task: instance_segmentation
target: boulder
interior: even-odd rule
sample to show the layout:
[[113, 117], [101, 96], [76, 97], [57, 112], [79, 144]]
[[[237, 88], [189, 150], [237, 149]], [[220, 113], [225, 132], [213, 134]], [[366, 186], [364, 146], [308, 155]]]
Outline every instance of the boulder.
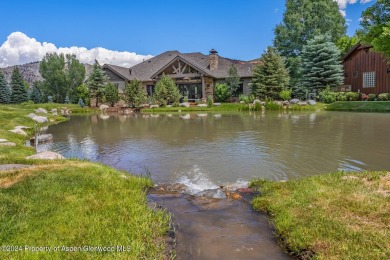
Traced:
[[159, 108], [159, 105], [152, 105], [149, 107], [153, 109], [154, 108]]
[[289, 103], [289, 101], [283, 101], [283, 105], [288, 105]]
[[107, 105], [102, 104], [104, 105], [100, 105], [100, 107], [99, 107], [102, 112], [104, 112], [110, 107]]
[[9, 141], [5, 142], [0, 142], [0, 146], [15, 146], [17, 145], [13, 142], [7, 142]]
[[227, 198], [231, 199], [236, 200], [242, 199], [242, 196], [236, 192], [226, 192], [226, 194]]
[[291, 99], [290, 102], [290, 104], [296, 104], [300, 102], [300, 100], [298, 99]]
[[201, 191], [195, 194], [196, 197], [202, 197], [218, 199], [226, 199], [226, 194], [223, 190], [219, 188], [220, 189], [212, 189]]
[[301, 101], [297, 103], [299, 104], [297, 105], [304, 106], [305, 106], [309, 103], [305, 101]]
[[28, 117], [32, 118], [38, 115], [34, 114], [35, 113], [29, 113], [31, 114], [27, 115]]
[[240, 101], [240, 104], [245, 104], [245, 102], [244, 101]]
[[182, 107], [190, 107], [190, 104], [188, 102], [184, 102], [179, 105]]
[[213, 103], [213, 106], [217, 106], [217, 107], [221, 106], [221, 103]]
[[253, 102], [253, 106], [254, 105], [257, 103], [262, 104], [262, 103], [259, 99], [255, 99]]
[[8, 140], [6, 139], [0, 139], [0, 143], [4, 142], [8, 142]]
[[207, 107], [207, 104], [199, 104], [196, 106], [201, 107]]
[[43, 108], [39, 108], [35, 110], [35, 113], [42, 113], [47, 114], [47, 110]]
[[[39, 135], [38, 138], [38, 143], [46, 142], [49, 141], [53, 140], [53, 138], [52, 134], [42, 134], [44, 135]], [[35, 137], [34, 137], [29, 140], [34, 143], [35, 143]]]
[[58, 116], [58, 113], [56, 112], [51, 114], [54, 116]]
[[312, 106], [316, 105], [318, 103], [314, 100], [308, 100], [308, 104]]
[[24, 135], [22, 136], [27, 136], [27, 134], [24, 130], [20, 129], [12, 129], [14, 130], [9, 130], [9, 131], [14, 133]]
[[32, 118], [32, 119], [38, 123], [44, 123], [48, 122], [48, 118], [43, 116], [36, 116]]
[[62, 155], [54, 152], [48, 151], [47, 152], [43, 152], [39, 153], [26, 157], [26, 159], [36, 159], [47, 160], [62, 159], [66, 159]]
[[57, 113], [58, 113], [58, 110], [56, 108], [52, 108], [54, 109], [51, 109], [51, 113], [54, 113], [52, 114]]

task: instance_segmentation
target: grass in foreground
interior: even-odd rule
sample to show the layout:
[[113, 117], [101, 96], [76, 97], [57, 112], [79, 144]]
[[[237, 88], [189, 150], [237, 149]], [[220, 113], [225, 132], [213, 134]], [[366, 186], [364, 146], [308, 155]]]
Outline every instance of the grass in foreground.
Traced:
[[[32, 160], [26, 160], [25, 157], [34, 153], [33, 148], [24, 146], [26, 137], [8, 131], [18, 125], [33, 127], [35, 122], [26, 116], [36, 108], [41, 107], [48, 109], [65, 105], [49, 104], [49, 107], [43, 105], [16, 106], [0, 105], [0, 137], [16, 143], [16, 147], [0, 146], [0, 164], [11, 163], [33, 164], [32, 168], [4, 172], [0, 172], [0, 246], [22, 246], [23, 251], [25, 245], [34, 246], [51, 246], [51, 253], [44, 252], [8, 251], [2, 247], [0, 251], [0, 259], [20, 258], [31, 259], [90, 259], [94, 258], [137, 259], [160, 259], [164, 257], [165, 251], [165, 244], [164, 235], [168, 231], [170, 219], [168, 212], [157, 210], [152, 210], [147, 206], [146, 195], [146, 189], [152, 185], [150, 179], [133, 176], [100, 164], [75, 160], [50, 161]], [[53, 252], [55, 246], [114, 246], [115, 252], [98, 253], [90, 252], [67, 252], [63, 251]], [[60, 116], [48, 116], [56, 123], [67, 120]], [[117, 251], [116, 245], [131, 249], [127, 252], [121, 252]], [[32, 128], [25, 131], [31, 136], [33, 132]]]
[[253, 200], [254, 209], [267, 211], [270, 215], [280, 241], [294, 255], [302, 258], [306, 257], [322, 259], [390, 259], [390, 173], [379, 172], [347, 173], [337, 172], [339, 173], [316, 176], [285, 182], [253, 181], [252, 185], [259, 188], [261, 195]]
[[326, 109], [326, 110], [333, 111], [342, 111], [361, 112], [390, 112], [390, 102], [388, 101], [339, 101], [328, 105]]

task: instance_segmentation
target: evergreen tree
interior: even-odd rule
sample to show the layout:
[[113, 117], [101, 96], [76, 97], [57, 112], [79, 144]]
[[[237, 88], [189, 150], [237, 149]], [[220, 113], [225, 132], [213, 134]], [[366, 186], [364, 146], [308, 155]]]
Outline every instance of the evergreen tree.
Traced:
[[146, 94], [142, 85], [142, 82], [138, 80], [131, 80], [130, 82], [126, 84], [124, 92], [124, 97], [128, 105], [132, 107], [136, 107], [145, 102], [146, 102], [147, 98]]
[[78, 101], [78, 105], [81, 107], [85, 107], [85, 104], [82, 98], [80, 97]]
[[32, 88], [30, 96], [30, 100], [31, 100], [36, 104], [40, 103], [41, 101], [41, 92], [38, 86], [39, 83], [38, 82], [34, 82], [33, 88]]
[[233, 96], [237, 96], [243, 93], [237, 93], [239, 86], [240, 88], [241, 81], [240, 83], [240, 78], [236, 67], [233, 64], [229, 67], [228, 72], [228, 76], [226, 79], [226, 83], [229, 89], [230, 95]]
[[13, 103], [17, 104], [28, 101], [28, 95], [26, 87], [25, 87], [23, 78], [17, 66], [13, 70], [11, 78], [11, 84], [12, 92], [10, 102]]
[[105, 93], [106, 101], [109, 102], [112, 107], [118, 102], [119, 98], [118, 89], [115, 85], [110, 82], [106, 85], [105, 89]]
[[108, 77], [96, 59], [92, 71], [87, 81], [87, 84], [90, 91], [92, 97], [95, 98], [95, 106], [98, 106], [99, 100], [104, 97], [104, 95], [105, 87], [108, 81]]
[[162, 106], [166, 106], [168, 104], [174, 104], [179, 102], [182, 97], [178, 88], [174, 81], [169, 76], [163, 75], [163, 77], [156, 83], [155, 92], [155, 98]]
[[0, 104], [5, 104], [9, 103], [10, 97], [9, 88], [6, 81], [5, 82], [5, 78], [1, 71], [0, 72]]
[[275, 34], [274, 45], [280, 53], [285, 59], [291, 80], [289, 85], [299, 87], [301, 76], [301, 63], [300, 54], [307, 40], [311, 39], [316, 35], [329, 33], [331, 37], [331, 40], [335, 43], [345, 34], [346, 30], [345, 20], [339, 11], [337, 3], [333, 0], [286, 0], [286, 10], [283, 16], [283, 22], [275, 27]]
[[289, 77], [287, 69], [286, 70], [282, 57], [277, 53], [276, 48], [268, 47], [265, 53], [261, 56], [261, 61], [255, 68], [253, 72], [253, 77], [250, 86], [252, 94], [259, 98], [266, 99], [264, 98], [278, 99], [280, 91], [286, 88], [289, 82]]
[[310, 91], [318, 92], [328, 86], [333, 87], [340, 85], [343, 80], [343, 68], [340, 61], [340, 52], [336, 46], [328, 35], [319, 35], [308, 41], [306, 46], [304, 46], [302, 53], [302, 64], [303, 86]]

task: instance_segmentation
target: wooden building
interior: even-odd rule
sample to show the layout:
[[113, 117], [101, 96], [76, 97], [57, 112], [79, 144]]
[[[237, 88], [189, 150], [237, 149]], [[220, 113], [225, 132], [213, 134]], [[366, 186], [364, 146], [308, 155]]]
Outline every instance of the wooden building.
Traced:
[[140, 63], [130, 68], [126, 68], [109, 64], [105, 64], [103, 68], [109, 76], [111, 82], [118, 86], [119, 92], [123, 92], [123, 88], [128, 81], [135, 79], [140, 80], [149, 96], [153, 95], [156, 82], [160, 79], [163, 74], [167, 75], [173, 79], [177, 84], [182, 95], [187, 96], [190, 101], [205, 99], [209, 96], [213, 96], [216, 83], [224, 83], [228, 75], [228, 70], [231, 65], [235, 66], [241, 79], [242, 85], [239, 92], [245, 94], [249, 94], [250, 90], [248, 85], [252, 77], [252, 71], [257, 62], [253, 61], [249, 62], [230, 59], [219, 56], [217, 51], [213, 49], [209, 53], [209, 55], [205, 55], [199, 52], [193, 53], [181, 53], [177, 51], [168, 51]]
[[342, 58], [344, 70], [344, 86], [339, 90], [344, 91], [350, 91], [359, 92], [367, 94], [372, 94], [390, 93], [390, 65], [385, 57], [379, 53], [372, 51], [372, 47], [363, 45], [358, 43]]

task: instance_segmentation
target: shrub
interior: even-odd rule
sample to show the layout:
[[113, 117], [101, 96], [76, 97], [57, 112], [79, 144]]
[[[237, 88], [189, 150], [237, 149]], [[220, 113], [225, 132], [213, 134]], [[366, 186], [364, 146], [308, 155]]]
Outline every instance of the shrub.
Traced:
[[271, 100], [266, 100], [265, 105], [265, 110], [277, 110], [281, 109], [282, 106], [275, 102]]
[[215, 95], [216, 101], [221, 102], [225, 102], [230, 96], [230, 92], [228, 86], [226, 84], [222, 84], [218, 83], [216, 85], [215, 91]]
[[339, 101], [346, 101], [347, 99], [346, 93], [344, 92], [339, 92], [338, 94], [337, 92], [336, 100]]
[[243, 95], [243, 94], [239, 96], [239, 100], [242, 101], [244, 101], [244, 103], [249, 104], [249, 103], [253, 103], [254, 99], [255, 101], [255, 96], [253, 95]]
[[279, 94], [280, 98], [285, 101], [290, 99], [291, 97], [292, 91], [291, 89], [289, 90], [282, 90]]
[[336, 101], [337, 93], [331, 91], [329, 87], [328, 87], [319, 93], [320, 98], [323, 102], [328, 104]]
[[357, 101], [359, 99], [360, 93], [358, 92], [348, 92], [346, 93], [347, 101]]
[[375, 101], [376, 99], [376, 94], [368, 94], [368, 100], [371, 101]]
[[378, 100], [382, 101], [386, 101], [390, 99], [390, 93], [382, 93], [378, 95]]
[[78, 105], [81, 107], [85, 107], [85, 104], [82, 98], [80, 97], [78, 101]]
[[209, 108], [212, 107], [213, 107], [213, 98], [210, 94], [207, 99], [207, 104]]
[[178, 103], [182, 97], [178, 88], [173, 79], [168, 76], [164, 75], [163, 76], [156, 84], [155, 91], [155, 96], [156, 100], [160, 103], [161, 106], [166, 106], [167, 104], [171, 104]]

